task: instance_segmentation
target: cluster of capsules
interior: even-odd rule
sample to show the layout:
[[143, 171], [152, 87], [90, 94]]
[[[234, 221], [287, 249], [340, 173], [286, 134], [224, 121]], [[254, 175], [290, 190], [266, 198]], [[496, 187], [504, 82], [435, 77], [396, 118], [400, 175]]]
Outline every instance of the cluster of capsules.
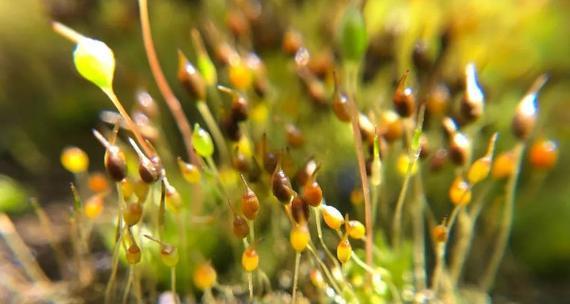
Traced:
[[[257, 134], [254, 123], [267, 120], [267, 106], [263, 101], [274, 93], [264, 61], [253, 52], [234, 47], [211, 22], [205, 28], [207, 44], [215, 60], [211, 58], [199, 31], [191, 30], [196, 53], [194, 65], [182, 51], [178, 52], [178, 80], [195, 104], [209, 131], [196, 124], [191, 129], [179, 103], [168, 86], [152, 53], [148, 55], [154, 75], [181, 132], [188, 152], [187, 162], [178, 157], [177, 164], [182, 177], [191, 185], [201, 185], [203, 172], [215, 177], [209, 180], [219, 188], [220, 197], [227, 202], [232, 215], [233, 234], [245, 244], [240, 264], [249, 277], [249, 296], [253, 296], [251, 274], [259, 269], [260, 257], [256, 249], [259, 240], [254, 237], [254, 225], [260, 211], [260, 200], [250, 183], [256, 183], [261, 191], [270, 190], [274, 198], [280, 202], [291, 224], [289, 243], [297, 255], [292, 296], [295, 301], [300, 257], [305, 250], [314, 251], [309, 226], [311, 213], [315, 214], [317, 235], [327, 256], [332, 256], [322, 236], [321, 220], [339, 236], [334, 264], [360, 258], [353, 253], [350, 239], [364, 240], [374, 232], [373, 222], [350, 219], [335, 207], [326, 203], [317, 176], [320, 166], [313, 157], [299, 167], [293, 184], [287, 172], [290, 166], [287, 150], [271, 151], [266, 133]], [[357, 104], [358, 77], [340, 77], [335, 66], [335, 53], [329, 50], [313, 56], [305, 45], [301, 33], [291, 29], [282, 34], [281, 49], [293, 59], [294, 70], [308, 99], [319, 109], [330, 109], [341, 123], [351, 123], [360, 144], [357, 154], [362, 157], [362, 194], [368, 201], [368, 187], [378, 187], [383, 181], [383, 160], [396, 142], [401, 141], [405, 149], [396, 162], [398, 171], [408, 178], [418, 172], [417, 160], [429, 158], [431, 170], [439, 170], [449, 160], [459, 168], [448, 192], [449, 200], [456, 206], [465, 207], [472, 199], [471, 189], [490, 175], [498, 179], [514, 176], [518, 173], [521, 149], [504, 152], [494, 157], [497, 134], [491, 135], [486, 154], [472, 162], [472, 138], [463, 130], [478, 121], [484, 115], [485, 99], [474, 64], [467, 64], [460, 89], [453, 92], [438, 77], [446, 48], [432, 61], [421, 42], [416, 45], [412, 55], [418, 86], [417, 92], [408, 85], [411, 74], [407, 70], [397, 82], [391, 98], [391, 107], [378, 113], [371, 110], [366, 114]], [[154, 146], [161, 140], [160, 132], [153, 125], [158, 118], [156, 106], [149, 95], [143, 92], [137, 95], [139, 109], [130, 117], [113, 91], [114, 55], [104, 43], [84, 36], [60, 24], [54, 24], [56, 30], [77, 44], [74, 54], [74, 62], [80, 74], [103, 90], [118, 110], [119, 116], [110, 119], [116, 126], [109, 139], [97, 131], [93, 133], [105, 148], [104, 164], [109, 177], [116, 183], [120, 198], [118, 207], [117, 244], [124, 244], [126, 261], [133, 266], [141, 261], [141, 250], [131, 229], [144, 219], [143, 207], [151, 187], [160, 188], [160, 197], [155, 219], [157, 238], [145, 233], [146, 238], [158, 244], [163, 263], [174, 271], [179, 260], [178, 247], [163, 240], [166, 208], [181, 209], [186, 200], [168, 180], [165, 168]], [[546, 80], [541, 76], [517, 106], [512, 124], [513, 133], [520, 143], [525, 143], [534, 130], [537, 118], [537, 93]], [[255, 40], [256, 25], [264, 20], [259, 8], [245, 3], [230, 10], [226, 22], [236, 41]], [[356, 44], [340, 47], [345, 60], [361, 59], [367, 48], [360, 43], [364, 22], [357, 9], [347, 9], [344, 34]], [[534, 166], [549, 169], [556, 163], [557, 143], [547, 139], [539, 139], [530, 148], [529, 160]], [[135, 181], [127, 175], [127, 155], [116, 142], [120, 125], [129, 130], [135, 137], [128, 140], [138, 161], [138, 177]], [[198, 288], [208, 291], [217, 285], [217, 273], [210, 263], [202, 263], [196, 269], [193, 280]], [[223, 175], [228, 166], [242, 178], [241, 210], [235, 210]], [[432, 120], [444, 127], [445, 146], [431, 153], [427, 133], [422, 131]], [[288, 147], [294, 149], [306, 144], [302, 129], [291, 122], [282, 127]], [[68, 149], [61, 155], [64, 166], [74, 173], [86, 171], [80, 162], [87, 157], [76, 149]], [[103, 194], [97, 194], [84, 205], [87, 218], [96, 219], [103, 210]], [[364, 78], [371, 77], [369, 69], [382, 53], [373, 43], [368, 47], [363, 68]], [[452, 219], [433, 228], [433, 239], [438, 243], [446, 243]], [[97, 193], [107, 193], [109, 188], [101, 174], [89, 179], [92, 190]], [[338, 294], [343, 292], [326, 266], [321, 269]], [[322, 286], [320, 271], [310, 275], [316, 285]], [[451, 109], [450, 102], [459, 98], [457, 109]], [[396, 215], [394, 230], [399, 230], [400, 220]], [[220, 85], [222, 76], [229, 85]], [[252, 142], [256, 143], [257, 153], [253, 152]], [[372, 266], [359, 261], [367, 269]], [[219, 94], [229, 96], [229, 102]]]

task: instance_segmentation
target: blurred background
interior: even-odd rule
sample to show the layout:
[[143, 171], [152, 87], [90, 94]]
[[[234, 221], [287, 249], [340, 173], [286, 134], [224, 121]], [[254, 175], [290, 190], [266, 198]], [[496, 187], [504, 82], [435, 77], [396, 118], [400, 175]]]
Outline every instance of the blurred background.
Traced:
[[[386, 50], [386, 60], [397, 62], [397, 66], [380, 67], [380, 72], [395, 73], [410, 65], [412, 49], [418, 38], [427, 43], [429, 53], [438, 51], [431, 46], [444, 33], [453, 37], [447, 66], [455, 66], [458, 70], [444, 71], [449, 74], [460, 73], [467, 62], [474, 61], [480, 70], [480, 80], [486, 90], [489, 103], [499, 104], [490, 115], [495, 118], [498, 129], [507, 131], [515, 104], [537, 76], [545, 71], [551, 78], [541, 94], [538, 135], [558, 141], [560, 153], [557, 166], [550, 172], [535, 172], [524, 166], [521, 184], [525, 185], [524, 195], [519, 195], [515, 217], [515, 228], [497, 285], [497, 297], [523, 303], [562, 302], [570, 297], [570, 186], [570, 68], [570, 2], [563, 0], [465, 0], [415, 1], [371, 0], [367, 3], [365, 14], [371, 44]], [[25, 223], [29, 196], [35, 196], [45, 203], [56, 204], [69, 200], [68, 184], [73, 178], [62, 169], [59, 160], [61, 150], [68, 145], [80, 146], [92, 156], [91, 167], [102, 169], [102, 150], [91, 135], [91, 129], [100, 124], [99, 113], [112, 107], [100, 91], [77, 75], [71, 61], [72, 45], [52, 32], [49, 20], [58, 20], [86, 34], [104, 41], [114, 50], [117, 59], [116, 90], [126, 104], [132, 103], [137, 88], [145, 88], [154, 96], [159, 96], [150, 74], [141, 39], [136, 1], [111, 0], [0, 0], [0, 212], [6, 212]], [[176, 49], [191, 50], [190, 28], [209, 19], [224, 25], [225, 17], [222, 0], [163, 0], [150, 2], [154, 37], [161, 63], [171, 83], [175, 83], [177, 64]], [[268, 1], [262, 5], [274, 8], [272, 22], [261, 25], [260, 36], [265, 38], [257, 47], [262, 56], [279, 52], [283, 31], [289, 24], [300, 30], [311, 47], [318, 48], [335, 28], [326, 19], [328, 1]], [[172, 135], [168, 142], [182, 154], [182, 146], [173, 124], [166, 113], [162, 122]], [[187, 105], [185, 112], [194, 117], [193, 107]], [[370, 75], [369, 88], [378, 83]], [[322, 18], [314, 18], [315, 12], [322, 12]], [[267, 63], [271, 75], [272, 65]]]

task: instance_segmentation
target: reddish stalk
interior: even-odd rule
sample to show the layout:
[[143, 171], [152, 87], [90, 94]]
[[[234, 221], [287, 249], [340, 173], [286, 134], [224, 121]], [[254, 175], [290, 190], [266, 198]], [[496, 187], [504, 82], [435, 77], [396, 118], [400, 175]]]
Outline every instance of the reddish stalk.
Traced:
[[352, 78], [353, 84], [351, 87], [351, 95], [349, 99], [351, 115], [352, 128], [358, 164], [362, 190], [364, 199], [364, 209], [365, 217], [366, 237], [365, 245], [366, 257], [366, 263], [373, 268], [373, 232], [371, 211], [370, 190], [363, 151], [362, 139], [360, 133], [358, 118], [358, 109], [355, 101], [357, 72], [357, 67], [353, 71], [354, 75], [347, 75], [349, 82]]
[[140, 20], [144, 45], [145, 50], [151, 71], [158, 88], [175, 120], [177, 126], [181, 134], [185, 145], [188, 158], [194, 165], [199, 166], [200, 163], [193, 150], [192, 145], [192, 129], [190, 124], [182, 109], [180, 102], [174, 94], [167, 81], [161, 68], [155, 49], [150, 27], [147, 0], [139, 0], [139, 6]]

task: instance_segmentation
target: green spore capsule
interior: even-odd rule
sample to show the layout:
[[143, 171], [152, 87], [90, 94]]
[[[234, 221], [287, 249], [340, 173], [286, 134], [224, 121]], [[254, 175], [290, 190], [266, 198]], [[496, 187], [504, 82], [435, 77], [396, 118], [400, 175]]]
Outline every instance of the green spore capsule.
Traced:
[[78, 40], [73, 56], [74, 56], [74, 63], [79, 74], [102, 89], [107, 90], [112, 88], [113, 77], [115, 68], [115, 60], [113, 52], [105, 43], [97, 40], [85, 37]]
[[194, 126], [194, 131], [192, 137], [193, 142], [192, 143], [193, 147], [200, 156], [205, 157], [212, 157], [214, 150], [214, 145], [212, 139], [210, 135], [207, 131], [203, 129], [196, 123]]
[[339, 41], [342, 54], [345, 59], [351, 61], [359, 61], [363, 56], [366, 50], [368, 43], [368, 38], [364, 19], [358, 7], [351, 5], [346, 10], [339, 27]]

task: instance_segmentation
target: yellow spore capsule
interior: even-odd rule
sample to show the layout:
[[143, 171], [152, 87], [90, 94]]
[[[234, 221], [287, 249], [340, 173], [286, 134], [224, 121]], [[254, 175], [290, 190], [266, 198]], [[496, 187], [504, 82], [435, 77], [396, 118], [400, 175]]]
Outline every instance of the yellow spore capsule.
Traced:
[[337, 247], [337, 257], [341, 263], [345, 263], [350, 260], [352, 253], [352, 248], [350, 243], [346, 235], [340, 240], [340, 241]]
[[138, 223], [142, 217], [143, 209], [141, 204], [134, 202], [130, 202], [132, 203], [128, 203], [126, 208], [123, 212], [123, 218], [125, 222], [129, 227], [134, 225]]
[[478, 183], [484, 179], [489, 175], [491, 168], [491, 158], [486, 156], [480, 158], [474, 162], [469, 168], [467, 175], [467, 179], [469, 183], [474, 184]]
[[179, 157], [177, 161], [179, 168], [179, 169], [183, 177], [188, 183], [192, 184], [196, 184], [200, 182], [201, 177], [201, 173], [200, 171], [195, 165], [185, 162], [180, 158]]
[[321, 211], [325, 222], [328, 227], [334, 230], [338, 230], [344, 222], [344, 219], [341, 213], [335, 208], [331, 206], [327, 205], [321, 204]]
[[138, 180], [135, 184], [134, 182], [133, 188], [134, 192], [141, 203], [145, 201], [148, 195], [149, 189], [149, 184], [141, 180]]
[[126, 178], [120, 182], [120, 187], [123, 197], [125, 200], [129, 200], [133, 194], [135, 190], [135, 187], [130, 179]]
[[493, 155], [496, 141], [499, 133], [496, 133], [490, 138], [486, 154], [482, 157], [472, 163], [467, 173], [467, 181], [473, 185], [479, 182], [488, 177], [491, 170], [492, 160]]
[[506, 178], [510, 176], [514, 173], [515, 169], [515, 159], [513, 151], [508, 151], [502, 153], [497, 156], [493, 164], [492, 171], [492, 176], [496, 179], [501, 179]]
[[364, 199], [362, 191], [360, 188], [355, 188], [351, 191], [350, 196], [350, 202], [355, 206], [361, 205], [363, 203]]
[[432, 231], [432, 235], [434, 240], [439, 243], [442, 243], [447, 241], [448, 233], [447, 228], [445, 227], [446, 226], [441, 224], [436, 226], [435, 226]]
[[360, 221], [355, 220], [351, 220], [348, 224], [348, 233], [351, 238], [356, 239], [363, 239], [364, 237], [366, 232], [365, 227]]
[[469, 203], [471, 199], [471, 191], [470, 186], [463, 178], [458, 176], [453, 182], [449, 190], [449, 197], [452, 203], [458, 205], [464, 205]]
[[160, 256], [162, 261], [166, 266], [171, 267], [175, 267], [177, 264], [179, 260], [179, 256], [178, 251], [176, 247], [168, 244], [162, 244], [161, 247]]
[[[408, 173], [408, 169], [411, 164], [411, 160], [408, 154], [406, 153], [402, 153], [398, 156], [396, 166], [397, 171], [402, 177], [407, 175], [406, 174]], [[416, 174], [418, 169], [418, 166], [417, 161], [416, 163], [412, 165], [410, 173], [411, 175], [415, 175]]]
[[252, 121], [258, 124], [262, 124], [266, 122], [268, 119], [269, 115], [269, 111], [268, 107], [266, 103], [260, 103], [258, 104], [253, 106], [250, 112], [250, 117]]
[[208, 263], [204, 263], [198, 266], [194, 273], [193, 277], [194, 283], [200, 290], [206, 290], [212, 288], [216, 282], [217, 278], [217, 274], [215, 270], [209, 262]]
[[87, 218], [91, 219], [95, 219], [100, 216], [104, 208], [104, 204], [103, 199], [101, 195], [95, 195], [93, 196], [87, 200], [84, 206], [84, 213]]
[[319, 270], [315, 269], [314, 269], [310, 271], [310, 278], [311, 282], [316, 288], [321, 289], [325, 288], [326, 286], [326, 284], [323, 277], [321, 272]]
[[228, 77], [231, 84], [235, 87], [240, 90], [246, 90], [251, 87], [251, 84], [253, 79], [251, 70], [248, 67], [242, 60], [236, 60], [232, 62], [231, 61], [228, 72]]
[[76, 174], [81, 173], [87, 171], [89, 163], [89, 159], [86, 153], [81, 149], [77, 147], [66, 147], [62, 152], [60, 159], [61, 163], [65, 169], [72, 173]]
[[310, 235], [308, 229], [306, 225], [298, 224], [292, 228], [290, 235], [290, 242], [295, 251], [300, 252], [304, 251], [308, 244], [310, 240]]
[[256, 251], [253, 247], [250, 246], [243, 252], [241, 261], [243, 269], [247, 272], [251, 272], [257, 269], [258, 267], [259, 261], [259, 257]]
[[126, 254], [126, 258], [128, 263], [131, 265], [137, 264], [140, 262], [141, 258], [141, 253], [140, 248], [135, 244], [133, 244], [129, 246], [125, 254]]

